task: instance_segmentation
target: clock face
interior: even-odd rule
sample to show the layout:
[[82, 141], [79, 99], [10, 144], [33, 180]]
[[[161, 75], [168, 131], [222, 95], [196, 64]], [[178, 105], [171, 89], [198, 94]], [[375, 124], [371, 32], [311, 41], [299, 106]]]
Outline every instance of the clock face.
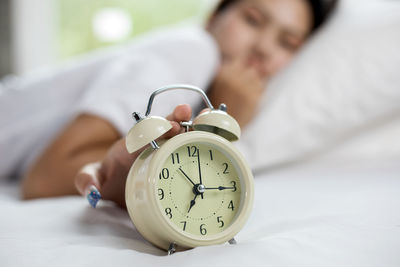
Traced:
[[235, 216], [238, 212], [241, 204], [241, 183], [235, 163], [220, 150], [217, 146], [206, 143], [191, 143], [180, 147], [170, 154], [164, 163], [157, 179], [156, 190], [155, 194], [159, 204], [160, 210], [164, 217], [182, 232], [198, 236], [209, 237], [223, 231], [233, 223]]

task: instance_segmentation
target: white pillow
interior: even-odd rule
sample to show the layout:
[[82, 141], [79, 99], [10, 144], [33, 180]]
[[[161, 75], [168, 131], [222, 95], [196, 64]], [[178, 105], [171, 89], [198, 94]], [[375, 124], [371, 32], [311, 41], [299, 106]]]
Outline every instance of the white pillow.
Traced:
[[270, 167], [300, 159], [327, 147], [341, 138], [355, 133], [369, 124], [396, 113], [400, 114], [400, 1], [347, 1], [341, 2], [336, 13], [332, 19], [304, 48], [288, 69], [273, 81], [268, 88], [258, 115], [244, 132], [239, 145], [255, 169]]

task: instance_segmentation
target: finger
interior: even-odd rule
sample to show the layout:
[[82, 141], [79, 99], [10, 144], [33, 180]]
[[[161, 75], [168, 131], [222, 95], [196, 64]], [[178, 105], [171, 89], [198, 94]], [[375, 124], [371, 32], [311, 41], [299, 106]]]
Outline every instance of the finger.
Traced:
[[82, 196], [86, 196], [91, 206], [95, 208], [97, 204], [97, 202], [101, 199], [101, 195], [99, 191], [100, 187], [99, 176], [100, 162], [94, 162], [96, 163], [91, 163], [84, 166], [78, 173], [75, 178], [75, 186], [76, 188]]
[[160, 139], [168, 139], [182, 132], [182, 128], [180, 124], [178, 122], [174, 121], [170, 121], [172, 128], [166, 133], [159, 138]]
[[192, 111], [191, 107], [187, 104], [180, 104], [182, 105], [178, 105], [174, 110], [173, 113], [167, 116], [167, 119], [171, 121], [179, 122], [184, 121], [189, 121], [192, 115]]
[[210, 108], [205, 108], [198, 113], [200, 114], [210, 111]]
[[174, 110], [173, 113], [167, 116], [167, 119], [170, 120], [172, 127], [168, 132], [161, 137], [162, 138], [170, 138], [182, 132], [182, 128], [180, 124], [180, 122], [184, 121], [188, 121], [190, 120], [192, 115], [192, 111], [191, 107], [187, 104], [180, 104], [182, 105], [178, 105]]
[[[172, 128], [165, 134], [160, 138], [170, 138], [176, 135], [184, 132], [186, 130], [177, 122], [179, 121], [170, 121]], [[189, 107], [190, 110], [190, 112], [188, 112], [189, 110], [185, 110], [186, 107], [178, 109], [178, 113], [181, 112], [183, 112], [176, 117], [174, 118], [179, 118], [179, 115], [180, 115], [184, 115], [180, 117], [186, 119], [182, 121], [186, 121], [190, 120], [191, 114], [192, 113], [191, 110], [190, 106], [186, 105], [181, 105]], [[205, 109], [201, 110], [199, 114], [210, 111], [210, 108], [203, 108]], [[168, 117], [172, 118], [173, 116], [173, 114], [172, 114]], [[189, 116], [190, 114], [190, 117], [183, 117], [185, 116]]]

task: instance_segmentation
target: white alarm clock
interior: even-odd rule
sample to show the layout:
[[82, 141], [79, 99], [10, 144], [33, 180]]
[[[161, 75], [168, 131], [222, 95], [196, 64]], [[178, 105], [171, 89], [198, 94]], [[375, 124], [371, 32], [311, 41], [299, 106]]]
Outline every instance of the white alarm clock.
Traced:
[[[136, 123], [126, 136], [126, 147], [131, 154], [149, 144], [151, 145], [140, 154], [132, 166], [127, 178], [125, 194], [128, 212], [137, 230], [149, 241], [157, 247], [167, 250], [169, 255], [176, 250], [182, 250], [199, 246], [218, 244], [226, 242], [235, 243], [234, 236], [241, 230], [248, 218], [251, 211], [254, 196], [253, 181], [253, 175], [246, 161], [238, 150], [232, 145], [231, 141], [238, 140], [240, 135], [240, 128], [237, 122], [231, 116], [226, 113], [226, 107], [223, 103], [218, 109], [214, 109], [204, 92], [199, 88], [187, 85], [171, 85], [156, 90], [150, 97], [145, 117], [137, 113], [133, 113]], [[186, 132], [179, 134], [168, 140], [157, 142], [155, 140], [172, 128], [169, 121], [161, 117], [149, 116], [154, 98], [158, 94], [175, 89], [186, 89], [200, 93], [210, 110], [199, 115], [193, 121], [180, 123], [186, 128]]]

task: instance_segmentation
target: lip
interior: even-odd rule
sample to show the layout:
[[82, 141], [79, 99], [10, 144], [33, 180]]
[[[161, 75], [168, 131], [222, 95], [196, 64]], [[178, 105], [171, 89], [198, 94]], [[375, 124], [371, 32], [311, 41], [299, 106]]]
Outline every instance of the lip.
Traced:
[[247, 58], [246, 63], [246, 67], [250, 67], [255, 69], [261, 78], [268, 78], [270, 74], [268, 70], [263, 66], [263, 61], [259, 59], [252, 56], [251, 56]]
[[[271, 74], [263, 65], [263, 61], [253, 56], [247, 56], [249, 57], [244, 57], [243, 64], [246, 68], [254, 68], [261, 79], [265, 80], [269, 78]], [[233, 57], [227, 54], [222, 54], [221, 59], [221, 65], [228, 64], [233, 60]]]

